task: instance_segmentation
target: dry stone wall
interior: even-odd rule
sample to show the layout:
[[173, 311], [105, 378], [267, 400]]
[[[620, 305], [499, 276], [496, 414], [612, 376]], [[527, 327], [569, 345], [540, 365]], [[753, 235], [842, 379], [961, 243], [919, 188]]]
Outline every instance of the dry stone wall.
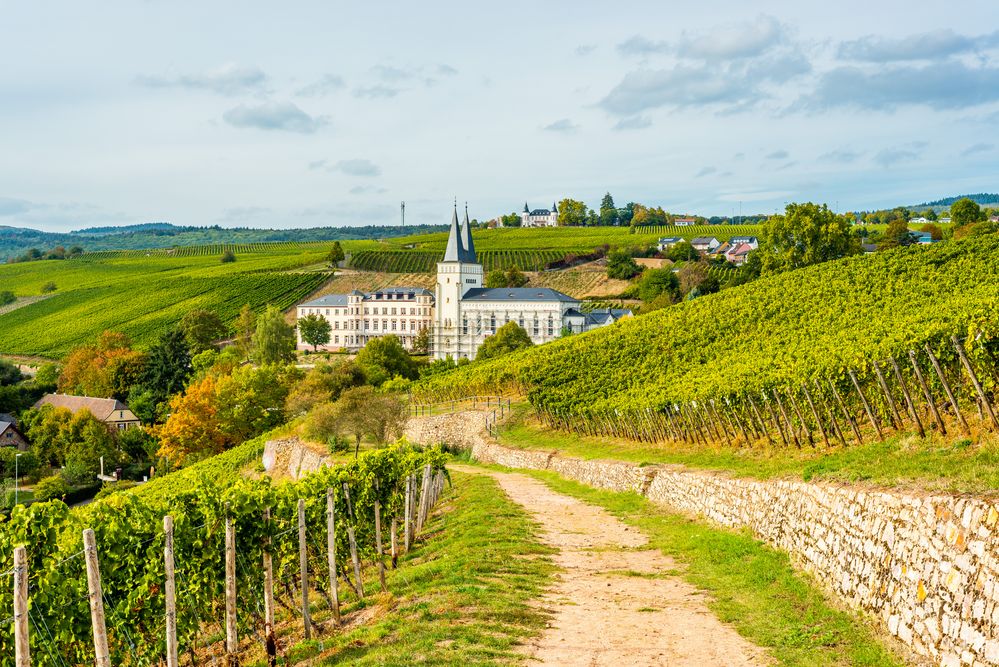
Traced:
[[485, 431], [482, 413], [462, 413], [412, 419], [407, 429], [407, 438], [424, 444], [445, 443], [470, 449], [477, 460], [518, 468], [553, 470], [565, 477], [603, 489], [640, 492], [653, 502], [674, 510], [700, 515], [724, 527], [749, 527], [760, 540], [790, 553], [795, 561], [849, 605], [878, 615], [891, 633], [918, 654], [947, 667], [999, 665], [999, 508], [994, 499], [948, 495], [928, 495], [782, 480], [762, 481], [691, 470], [678, 466], [636, 466], [619, 462], [585, 461], [543, 451], [514, 449], [497, 445]]

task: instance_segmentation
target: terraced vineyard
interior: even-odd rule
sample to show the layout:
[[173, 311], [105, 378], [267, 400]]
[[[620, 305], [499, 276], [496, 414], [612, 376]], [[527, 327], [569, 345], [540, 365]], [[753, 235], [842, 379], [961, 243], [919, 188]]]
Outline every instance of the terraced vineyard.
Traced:
[[[365, 250], [353, 254], [351, 258], [351, 267], [360, 270], [393, 273], [429, 273], [435, 271], [436, 263], [441, 260], [441, 253], [433, 251], [411, 250]], [[523, 271], [539, 271], [545, 269], [549, 264], [563, 260], [570, 253], [565, 251], [551, 250], [490, 250], [478, 252], [478, 258], [486, 272], [515, 266]], [[590, 251], [576, 249], [581, 254]]]

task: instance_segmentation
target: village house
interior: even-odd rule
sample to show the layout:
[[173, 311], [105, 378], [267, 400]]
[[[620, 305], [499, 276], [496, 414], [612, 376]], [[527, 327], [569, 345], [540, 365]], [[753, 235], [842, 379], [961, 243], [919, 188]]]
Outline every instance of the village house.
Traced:
[[694, 226], [698, 224], [696, 219], [687, 217], [679, 218], [679, 217], [674, 219], [673, 224], [679, 227], [685, 227]]
[[684, 240], [682, 237], [676, 236], [670, 237], [663, 237], [658, 240], [657, 247], [658, 251], [661, 252], [667, 251]]
[[757, 249], [759, 246], [758, 238], [754, 236], [734, 236], [729, 239], [729, 244], [733, 247], [743, 244], [747, 244], [753, 249]]
[[736, 266], [743, 266], [747, 260], [749, 255], [755, 248], [747, 243], [740, 243], [730, 247], [724, 254], [726, 261], [730, 262]]
[[5, 447], [13, 447], [20, 451], [24, 451], [28, 449], [29, 444], [27, 440], [19, 431], [13, 421], [4, 420], [0, 420], [0, 448]]
[[47, 394], [37, 401], [33, 407], [38, 408], [48, 405], [58, 408], [65, 408], [75, 413], [81, 410], [87, 410], [110, 428], [116, 430], [126, 430], [133, 427], [141, 427], [141, 422], [123, 402], [110, 398], [102, 398], [61, 394]]
[[525, 201], [524, 209], [521, 215], [522, 223], [522, 227], [553, 227], [557, 226], [558, 210], [554, 202], [551, 209], [529, 209], [528, 205]]
[[711, 253], [721, 245], [718, 239], [714, 237], [697, 237], [691, 240], [691, 245], [699, 252], [707, 254]]

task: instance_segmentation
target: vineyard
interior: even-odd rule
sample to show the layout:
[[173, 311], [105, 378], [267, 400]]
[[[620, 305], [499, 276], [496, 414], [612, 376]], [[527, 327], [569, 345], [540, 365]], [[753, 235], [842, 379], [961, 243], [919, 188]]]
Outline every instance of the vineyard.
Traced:
[[[425, 251], [362, 251], [352, 254], [351, 267], [361, 270], [394, 273], [429, 273], [436, 270], [436, 265], [441, 259], [440, 253]], [[550, 264], [564, 260], [569, 253], [555, 250], [496, 250], [478, 252], [478, 259], [486, 273], [495, 269], [504, 269], [514, 266], [523, 271], [542, 271]], [[578, 250], [583, 253], [588, 251]]]
[[997, 428], [992, 412], [999, 383], [999, 238], [982, 237], [925, 248], [910, 248], [851, 258], [786, 273], [492, 361], [474, 364], [424, 381], [416, 392], [425, 398], [438, 399], [467, 394], [506, 391], [526, 394], [539, 413], [553, 425], [575, 430], [623, 434], [640, 439], [767, 440], [792, 445], [825, 440], [842, 443], [880, 436], [894, 427], [969, 433], [975, 428]]
[[[226, 664], [252, 644], [274, 656], [275, 606], [300, 620], [307, 638], [339, 625], [341, 603], [361, 599], [379, 585], [362, 580], [362, 562], [377, 564], [383, 591], [386, 557], [407, 549], [444, 487], [443, 455], [439, 450], [419, 451], [402, 444], [362, 454], [355, 462], [336, 468], [323, 468], [295, 483], [274, 485], [268, 480], [214, 479], [214, 472], [227, 468], [218, 462], [197, 465], [183, 474], [167, 476], [146, 492], [121, 492], [72, 512], [59, 501], [16, 507], [0, 532], [0, 665], [14, 665], [16, 633], [24, 642], [17, 647], [19, 660], [30, 650], [31, 664], [52, 667], [74, 664], [141, 665], [178, 664], [177, 655], [189, 655], [193, 665], [215, 660], [214, 645], [224, 640]], [[322, 626], [313, 622], [313, 614], [329, 617]], [[245, 456], [257, 446], [247, 445], [234, 459]], [[14, 609], [15, 587], [24, 606]]]
[[[145, 257], [205, 257], [210, 256], [219, 257], [228, 250], [236, 255], [247, 254], [276, 253], [284, 254], [291, 253], [326, 253], [332, 245], [333, 241], [309, 241], [307, 242], [264, 242], [254, 243], [197, 245], [141, 250], [137, 249], [121, 250], [105, 250], [85, 253], [74, 258], [75, 261], [136, 258]], [[359, 247], [377, 245], [377, 242], [351, 241], [341, 241], [341, 245], [347, 247]]]

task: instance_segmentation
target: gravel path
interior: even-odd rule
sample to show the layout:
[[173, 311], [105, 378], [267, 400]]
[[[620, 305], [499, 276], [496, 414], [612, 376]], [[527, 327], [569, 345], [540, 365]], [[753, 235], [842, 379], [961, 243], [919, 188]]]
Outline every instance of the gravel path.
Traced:
[[463, 471], [492, 476], [512, 500], [525, 508], [542, 527], [541, 540], [559, 550], [553, 559], [560, 570], [556, 584], [539, 603], [554, 614], [545, 633], [523, 649], [526, 654], [542, 664], [591, 666], [714, 665], [749, 666], [768, 665], [773, 662], [762, 649], [747, 641], [713, 615], [706, 605], [704, 595], [672, 573], [678, 566], [656, 549], [650, 548], [644, 535], [602, 509], [554, 491], [541, 482], [522, 474], [494, 472], [463, 466]]

